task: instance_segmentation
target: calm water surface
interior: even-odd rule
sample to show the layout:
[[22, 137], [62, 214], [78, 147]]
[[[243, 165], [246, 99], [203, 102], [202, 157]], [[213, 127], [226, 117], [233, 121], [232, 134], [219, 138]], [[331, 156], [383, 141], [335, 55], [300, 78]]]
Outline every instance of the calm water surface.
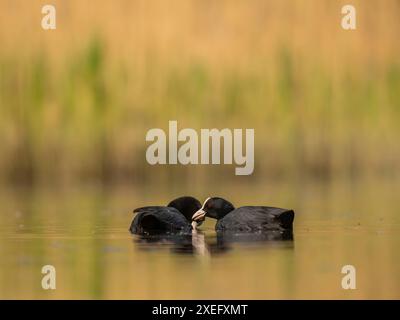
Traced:
[[[263, 204], [294, 208], [296, 213], [293, 241], [258, 241], [232, 242], [218, 240], [213, 229], [215, 221], [210, 219], [201, 227], [202, 231], [194, 238], [166, 239], [145, 239], [129, 234], [128, 228], [133, 216], [132, 209], [138, 206], [166, 203], [175, 196], [190, 194], [202, 199], [210, 195], [206, 190], [185, 186], [162, 190], [157, 186], [39, 188], [2, 188], [0, 194], [0, 298], [81, 299], [207, 299], [252, 298], [256, 299], [341, 298], [349, 299], [372, 298], [400, 299], [400, 204], [398, 198], [399, 183], [373, 180], [369, 181], [322, 183], [275, 183], [268, 187], [255, 184], [230, 185], [218, 184], [213, 187], [214, 195], [224, 196], [236, 205]], [[341, 286], [341, 267], [348, 264], [355, 265], [357, 272], [357, 290], [343, 290]], [[42, 290], [41, 285], [41, 267], [48, 264], [55, 266], [57, 274], [56, 290]]]

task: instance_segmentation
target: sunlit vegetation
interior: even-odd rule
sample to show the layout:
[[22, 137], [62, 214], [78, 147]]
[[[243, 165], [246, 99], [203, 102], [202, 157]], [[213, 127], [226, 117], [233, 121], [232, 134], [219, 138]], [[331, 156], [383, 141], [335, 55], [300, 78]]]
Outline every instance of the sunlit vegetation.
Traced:
[[[0, 3], [1, 13], [9, 12], [0, 20], [0, 180], [8, 181], [129, 180], [143, 180], [155, 173], [169, 176], [176, 168], [159, 169], [149, 166], [145, 159], [145, 134], [151, 127], [167, 128], [169, 120], [178, 120], [183, 127], [202, 128], [255, 128], [255, 178], [265, 177], [274, 178], [304, 175], [326, 178], [337, 176], [382, 175], [392, 176], [399, 171], [400, 155], [398, 138], [400, 133], [400, 54], [398, 36], [400, 28], [400, 3], [390, 0], [366, 2], [353, 1], [358, 10], [358, 27], [356, 31], [343, 31], [340, 26], [340, 1], [222, 1], [214, 2], [194, 1], [102, 1], [92, 7], [91, 2], [72, 1], [56, 3], [58, 18], [57, 31], [43, 31], [40, 27], [40, 1], [15, 1], [11, 7], [6, 0]], [[231, 169], [202, 167], [181, 171], [180, 178], [209, 173], [234, 176]]]

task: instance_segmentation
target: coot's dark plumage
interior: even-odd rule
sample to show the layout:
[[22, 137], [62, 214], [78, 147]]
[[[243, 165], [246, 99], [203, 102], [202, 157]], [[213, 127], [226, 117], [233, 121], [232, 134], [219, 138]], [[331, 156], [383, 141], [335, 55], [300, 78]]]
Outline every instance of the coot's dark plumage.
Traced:
[[138, 208], [133, 211], [137, 213], [130, 226], [130, 231], [135, 234], [154, 234], [187, 232], [191, 232], [192, 228], [191, 224], [192, 216], [195, 212], [201, 208], [201, 203], [193, 197], [186, 196], [175, 199], [166, 206], [151, 206]]
[[261, 206], [246, 206], [235, 209], [231, 203], [223, 198], [213, 197], [206, 200], [201, 209], [196, 212], [193, 219], [201, 221], [204, 217], [204, 216], [214, 218], [218, 220], [215, 226], [216, 231], [248, 232], [265, 231], [279, 231], [292, 230], [294, 215], [294, 211], [292, 210], [273, 207]]

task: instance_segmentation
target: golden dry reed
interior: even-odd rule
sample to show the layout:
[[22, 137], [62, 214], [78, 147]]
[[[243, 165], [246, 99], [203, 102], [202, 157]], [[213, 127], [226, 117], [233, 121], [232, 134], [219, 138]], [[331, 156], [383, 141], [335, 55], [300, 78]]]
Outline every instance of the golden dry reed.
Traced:
[[341, 8], [347, 1], [321, 0], [234, 0], [218, 1], [160, 0], [126, 1], [86, 0], [51, 1], [57, 10], [57, 30], [45, 31], [41, 27], [43, 1], [0, 0], [0, 180], [8, 182], [73, 181], [91, 180], [110, 181], [116, 180], [145, 181], [163, 176], [184, 179], [207, 176], [218, 177], [234, 176], [231, 169], [223, 166], [153, 167], [145, 161], [145, 133], [153, 127], [167, 128], [169, 120], [177, 120], [182, 127], [203, 128], [255, 128], [255, 172], [246, 179], [308, 176], [322, 178], [374, 175], [394, 176], [399, 172], [400, 162], [399, 138], [400, 126], [400, 2], [393, 0], [350, 1], [357, 8], [357, 29], [349, 32], [341, 28]]

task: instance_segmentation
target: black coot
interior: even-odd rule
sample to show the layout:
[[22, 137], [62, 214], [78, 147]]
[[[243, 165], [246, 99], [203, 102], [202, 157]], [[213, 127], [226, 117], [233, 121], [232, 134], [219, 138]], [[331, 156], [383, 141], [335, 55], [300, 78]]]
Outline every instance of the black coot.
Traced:
[[132, 222], [130, 227], [130, 231], [135, 234], [152, 234], [175, 233], [189, 233], [192, 229], [191, 223], [193, 214], [201, 208], [201, 203], [195, 198], [188, 196], [183, 196], [172, 201], [166, 206], [150, 206], [138, 208], [133, 211], [137, 213]]
[[198, 221], [202, 221], [206, 217], [210, 217], [218, 220], [215, 226], [216, 231], [248, 232], [267, 231], [280, 231], [293, 230], [294, 211], [292, 210], [273, 207], [261, 206], [245, 206], [235, 209], [231, 203], [223, 198], [213, 197], [206, 200], [201, 209], [197, 211], [193, 217], [193, 220]]

